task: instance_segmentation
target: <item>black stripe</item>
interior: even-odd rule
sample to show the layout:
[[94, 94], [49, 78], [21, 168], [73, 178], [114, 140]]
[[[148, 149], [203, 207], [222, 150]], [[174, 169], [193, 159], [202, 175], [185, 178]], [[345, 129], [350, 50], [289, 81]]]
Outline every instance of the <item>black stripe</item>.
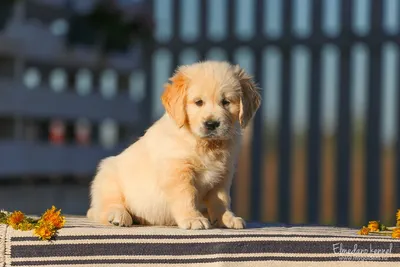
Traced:
[[[26, 261], [14, 262], [10, 265], [14, 266], [35, 265], [62, 265], [85, 264], [179, 264], [202, 263], [227, 262], [235, 262], [278, 261], [307, 262], [317, 262], [340, 261], [340, 256], [326, 257], [295, 257], [273, 256], [269, 256], [267, 257], [256, 257], [224, 258], [214, 257], [216, 258], [198, 259], [126, 259], [110, 260], [106, 259], [100, 260], [68, 260], [46, 261]], [[381, 262], [395, 262], [400, 261], [400, 257], [374, 258], [369, 258], [360, 254], [362, 261]], [[360, 261], [360, 258], [351, 257], [346, 260], [349, 261]]]
[[[184, 239], [197, 239], [201, 238], [212, 239], [220, 239], [243, 238], [273, 238], [277, 237], [286, 238], [314, 238], [318, 241], [317, 239], [324, 238], [336, 238], [339, 240], [343, 238], [355, 239], [364, 238], [361, 236], [331, 235], [309, 235], [303, 233], [299, 234], [292, 234], [288, 235], [280, 234], [259, 234], [237, 235], [192, 235], [188, 236], [180, 235], [119, 235], [95, 235], [67, 236], [58, 236], [55, 240], [96, 240], [109, 239], [107, 240], [116, 239], [146, 239], [150, 240], [157, 239], [169, 239], [173, 240]], [[12, 237], [10, 241], [36, 241], [39, 240], [35, 237]], [[388, 237], [380, 236], [374, 236], [374, 239], [382, 239], [386, 240]]]
[[[199, 255], [225, 254], [252, 253], [330, 253], [334, 254], [334, 244], [336, 248], [342, 243], [342, 248], [350, 249], [357, 245], [358, 249], [369, 249], [372, 243], [373, 249], [388, 249], [390, 245], [386, 242], [374, 243], [370, 241], [337, 241], [331, 242], [325, 241], [315, 242], [301, 241], [303, 242], [283, 241], [237, 241], [233, 242], [197, 243], [184, 244], [162, 243], [134, 243], [90, 244], [62, 244], [52, 243], [47, 246], [41, 245], [33, 245], [27, 246], [13, 245], [11, 249], [11, 258], [42, 257], [52, 257], [67, 256], [72, 257], [76, 256], [117, 255]], [[400, 242], [393, 242], [392, 253], [400, 253]]]

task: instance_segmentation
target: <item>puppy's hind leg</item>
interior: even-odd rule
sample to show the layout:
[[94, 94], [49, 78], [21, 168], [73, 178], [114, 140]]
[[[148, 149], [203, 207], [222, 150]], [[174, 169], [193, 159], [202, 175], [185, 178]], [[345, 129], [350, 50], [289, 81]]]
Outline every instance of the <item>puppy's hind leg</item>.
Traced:
[[88, 218], [104, 224], [110, 223], [119, 226], [128, 226], [132, 225], [132, 217], [127, 210], [125, 206], [125, 201], [117, 177], [118, 173], [114, 165], [113, 156], [104, 160], [99, 164], [99, 168], [91, 187], [91, 207], [87, 213]]

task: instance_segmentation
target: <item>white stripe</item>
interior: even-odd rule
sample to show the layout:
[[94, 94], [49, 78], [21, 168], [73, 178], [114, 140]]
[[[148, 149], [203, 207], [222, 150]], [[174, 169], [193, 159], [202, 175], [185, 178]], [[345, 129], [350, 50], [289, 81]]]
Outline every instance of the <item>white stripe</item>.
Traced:
[[400, 254], [361, 254], [357, 253], [351, 254], [345, 254], [323, 253], [319, 254], [313, 253], [244, 253], [239, 253], [237, 254], [221, 254], [199, 255], [130, 255], [122, 255], [100, 256], [92, 256], [48, 257], [41, 257], [19, 258], [12, 258], [13, 262], [38, 261], [44, 261], [42, 262], [51, 261], [76, 260], [94, 261], [95, 260], [118, 260], [129, 259], [152, 260], [172, 260], [176, 259], [180, 260], [193, 259], [203, 259], [226, 258], [243, 258], [252, 257], [256, 258], [259, 257], [274, 257], [295, 258], [299, 257], [310, 258], [321, 258], [347, 256], [359, 257], [372, 258], [388, 258], [399, 257]]
[[[286, 261], [270, 261], [257, 261], [235, 262], [222, 263], [217, 261], [218, 262], [206, 263], [190, 263], [183, 265], [183, 266], [188, 267], [220, 267], [224, 266], [235, 267], [266, 267], [264, 266], [273, 267], [287, 267], [291, 266], [302, 267], [321, 267], [322, 264], [325, 267], [354, 267], [355, 265], [365, 267], [377, 267], [377, 262], [365, 262], [343, 261], [324, 262], [304, 261], [300, 262]], [[183, 267], [182, 264], [170, 264], [166, 265], [162, 264], [139, 264], [135, 263], [135, 267], [163, 266], [174, 267]], [[69, 265], [67, 266], [80, 267], [97, 267], [101, 266], [108, 267], [112, 264], [109, 263], [101, 264], [96, 263], [94, 264], [77, 264]], [[398, 267], [399, 262], [379, 262], [379, 266], [390, 267]], [[118, 267], [132, 267], [132, 263], [126, 264], [122, 264], [118, 263]], [[23, 265], [22, 267], [38, 267], [38, 265]], [[60, 265], [46, 265], [46, 267], [60, 267]]]
[[[84, 237], [97, 236], [117, 235], [125, 236], [129, 235], [136, 236], [148, 236], [150, 237], [155, 235], [160, 236], [177, 236], [191, 238], [194, 236], [209, 236], [215, 235], [219, 238], [224, 238], [225, 235], [229, 238], [232, 236], [240, 238], [248, 238], [252, 235], [262, 236], [267, 237], [275, 235], [279, 235], [283, 237], [292, 235], [297, 236], [304, 236], [316, 238], [320, 238], [317, 236], [324, 236], [323, 238], [335, 237], [342, 238], [349, 237], [364, 238], [368, 238], [368, 236], [361, 236], [355, 233], [351, 234], [345, 234], [343, 233], [335, 235], [330, 233], [308, 233], [288, 231], [284, 232], [277, 232], [272, 229], [268, 232], [257, 232], [256, 230], [246, 233], [233, 232], [228, 230], [225, 232], [217, 232], [210, 230], [203, 230], [197, 231], [193, 230], [189, 230], [185, 233], [172, 231], [170, 230], [159, 232], [150, 227], [143, 231], [137, 231], [133, 229], [126, 230], [120, 228], [112, 229], [109, 228], [103, 229], [83, 228], [71, 229], [62, 229], [58, 232], [58, 236], [80, 236]], [[31, 232], [16, 231], [12, 236], [19, 237], [32, 237]], [[390, 237], [380, 236], [382, 240]], [[369, 235], [370, 237], [374, 235]]]
[[[266, 242], [271, 241], [280, 241], [303, 242], [308, 241], [317, 243], [322, 242], [361, 241], [366, 241], [377, 242], [377, 239], [369, 238], [363, 238], [329, 237], [330, 238], [300, 237], [247, 237], [245, 238], [235, 238], [219, 239], [207, 238], [185, 239], [118, 239], [98, 240], [94, 239], [74, 240], [58, 240], [53, 242], [59, 245], [64, 244], [116, 244], [120, 243], [127, 244], [166, 244], [179, 244], [202, 243], [233, 243], [237, 242], [250, 241], [262, 241]], [[25, 246], [36, 245], [40, 245], [45, 246], [52, 245], [52, 243], [45, 242], [39, 240], [35, 241], [13, 241], [13, 245]], [[379, 242], [386, 243], [390, 243], [399, 242], [392, 239], [379, 239]]]
[[[142, 235], [146, 236], [159, 235], [176, 235], [182, 236], [203, 235], [255, 235], [253, 234], [269, 236], [270, 235], [303, 235], [312, 236], [321, 235], [335, 237], [350, 237], [352, 236], [364, 238], [364, 236], [358, 236], [356, 230], [347, 229], [343, 229], [340, 231], [335, 231], [333, 227], [331, 230], [321, 229], [316, 229], [313, 231], [307, 231], [307, 229], [295, 229], [289, 228], [279, 229], [272, 227], [268, 228], [239, 230], [225, 229], [195, 230], [184, 230], [171, 227], [169, 228], [164, 228], [152, 226], [144, 227], [117, 227], [113, 226], [91, 227], [81, 226], [83, 227], [69, 228], [64, 228], [59, 231], [58, 236], [79, 236], [102, 235]], [[15, 231], [12, 236], [28, 237], [32, 236], [31, 232]]]

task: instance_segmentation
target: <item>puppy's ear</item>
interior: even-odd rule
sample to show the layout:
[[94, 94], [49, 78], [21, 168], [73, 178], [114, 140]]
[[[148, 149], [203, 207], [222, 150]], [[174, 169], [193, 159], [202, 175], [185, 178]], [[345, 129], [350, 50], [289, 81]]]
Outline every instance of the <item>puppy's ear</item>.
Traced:
[[254, 82], [251, 76], [246, 73], [243, 69], [236, 65], [234, 69], [240, 83], [242, 91], [242, 95], [240, 101], [240, 106], [239, 121], [242, 128], [245, 128], [249, 122], [253, 117], [259, 107], [261, 103], [261, 96], [259, 92], [259, 89]]
[[165, 108], [167, 113], [172, 117], [180, 128], [184, 126], [187, 120], [186, 107], [186, 102], [187, 86], [188, 82], [187, 78], [182, 72], [178, 70], [174, 76], [170, 79], [170, 83], [165, 84], [164, 87], [165, 89], [161, 97], [162, 103]]

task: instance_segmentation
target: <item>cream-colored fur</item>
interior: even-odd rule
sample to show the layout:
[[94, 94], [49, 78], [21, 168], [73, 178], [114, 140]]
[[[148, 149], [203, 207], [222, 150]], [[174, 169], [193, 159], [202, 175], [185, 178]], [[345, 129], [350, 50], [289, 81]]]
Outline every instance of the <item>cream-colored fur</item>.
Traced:
[[[234, 163], [238, 149], [241, 129], [245, 127], [260, 105], [260, 96], [252, 80], [240, 67], [224, 62], [208, 61], [180, 67], [165, 88], [162, 100], [167, 112], [147, 130], [146, 134], [119, 155], [107, 158], [101, 162], [91, 187], [91, 207], [88, 212], [88, 217], [99, 222], [125, 226], [129, 226], [134, 222], [151, 225], [176, 225], [185, 229], [208, 229], [212, 224], [218, 227], [245, 228], [245, 223], [243, 219], [234, 215], [231, 210], [229, 193], [234, 170]], [[219, 121], [219, 127], [211, 130], [204, 125], [205, 121]]]

